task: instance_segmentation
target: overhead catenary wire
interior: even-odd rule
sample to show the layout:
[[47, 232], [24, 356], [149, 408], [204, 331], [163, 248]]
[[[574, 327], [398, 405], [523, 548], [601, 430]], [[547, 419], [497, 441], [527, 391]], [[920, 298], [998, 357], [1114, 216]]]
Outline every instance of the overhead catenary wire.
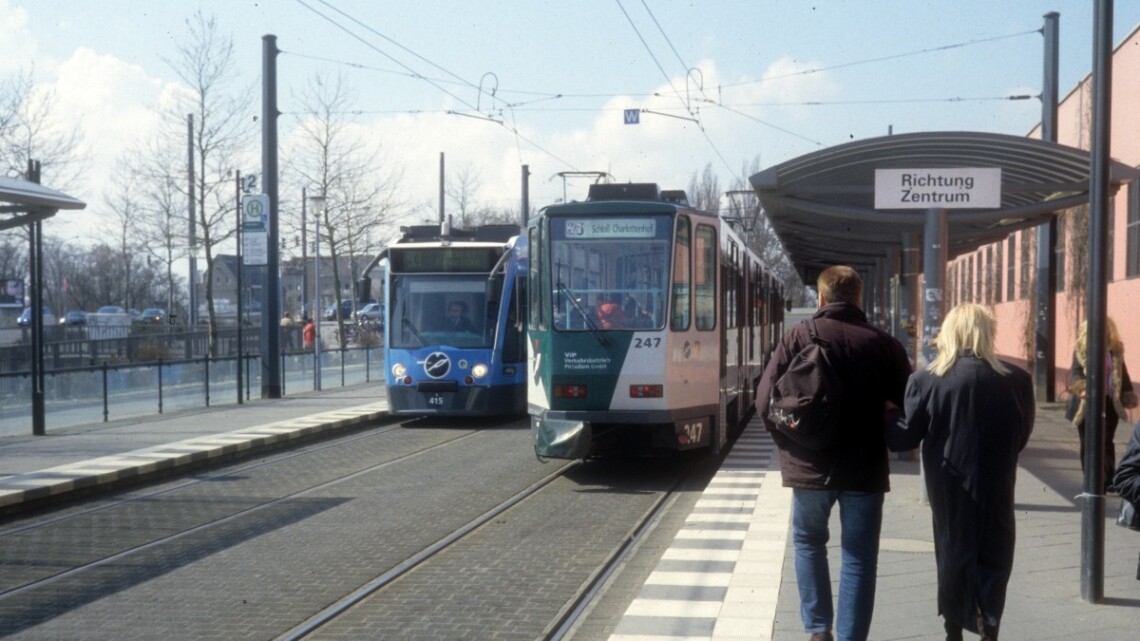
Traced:
[[[555, 160], [568, 167], [575, 168], [572, 164], [539, 145], [525, 136], [521, 132], [501, 121], [496, 120], [465, 99], [446, 89], [438, 83], [416, 72], [409, 66], [318, 10], [303, 0], [295, 0], [300, 4], [331, 24], [379, 54], [413, 74], [483, 117], [483, 119], [498, 123], [521, 140]], [[452, 77], [469, 87], [481, 93], [482, 89], [479, 86], [466, 80], [404, 46], [361, 21], [333, 6], [326, 0], [316, 0], [323, 5], [334, 11], [363, 29], [383, 39], [411, 55]], [[458, 112], [453, 112], [457, 115], [464, 115]]]
[[[719, 158], [731, 175], [735, 173], [731, 166], [714, 143], [703, 125], [700, 121], [697, 112], [693, 110], [691, 105], [682, 97], [673, 84], [671, 76], [667, 73], [654, 53], [620, 0], [614, 0], [640, 41], [674, 93], [681, 102], [697, 124], [698, 129], [715, 155]], [[676, 54], [676, 50], [670, 41], [670, 46]], [[654, 22], [660, 26], [650, 12]], [[679, 61], [681, 56], [677, 53]], [[684, 66], [683, 59], [681, 65]]]
[[[296, 0], [303, 6], [405, 70], [399, 71], [353, 62], [297, 52], [282, 52], [299, 56], [381, 73], [401, 75], [425, 83], [453, 98], [471, 112], [451, 109], [352, 111], [355, 115], [393, 113], [421, 114], [439, 113], [483, 119], [498, 124], [520, 140], [542, 153], [569, 167], [573, 165], [525, 137], [518, 128], [514, 112], [595, 112], [607, 110], [597, 108], [575, 109], [547, 105], [536, 108], [531, 105], [580, 99], [626, 97], [642, 98], [650, 96], [676, 98], [682, 106], [683, 111], [691, 115], [708, 144], [730, 173], [735, 173], [714, 144], [699, 115], [699, 109], [682, 95], [638, 28], [620, 0], [615, 0], [646, 51], [668, 84], [671, 95], [659, 93], [588, 93], [548, 92], [498, 88], [491, 96], [498, 103], [489, 110], [483, 109], [445, 87], [449, 85], [472, 89], [483, 94], [482, 88], [412, 50], [332, 5], [328, 0], [315, 0], [359, 27], [379, 37], [445, 74], [448, 78], [433, 77], [423, 74], [385, 52], [310, 4], [313, 0]], [[748, 107], [886, 104], [1014, 100], [1025, 99], [1032, 96], [1017, 96], [982, 98], [964, 98], [960, 97], [835, 101], [809, 101], [742, 103], [738, 104], [709, 98], [699, 83], [700, 102], [723, 109], [761, 125], [819, 146], [823, 143], [740, 110]], [[777, 79], [894, 60], [957, 48], [1009, 39], [1040, 32], [1036, 29], [1013, 34], [977, 39], [918, 50], [825, 66], [755, 80], [717, 85], [721, 89], [766, 82]], [[680, 53], [645, 0], [640, 1], [679, 64], [691, 73]], [[531, 100], [508, 101], [503, 98], [510, 95], [535, 97]], [[513, 111], [508, 124], [505, 109]], [[655, 111], [669, 108], [655, 107]]]
[[752, 84], [758, 84], [774, 80], [840, 69], [915, 56], [926, 55], [931, 53], [1024, 36], [1030, 34], [1041, 33], [1041, 28], [1012, 34], [973, 40], [896, 54], [854, 61], [827, 66], [811, 68], [789, 73], [771, 76], [755, 80], [723, 84], [719, 86], [722, 88], [728, 88]]

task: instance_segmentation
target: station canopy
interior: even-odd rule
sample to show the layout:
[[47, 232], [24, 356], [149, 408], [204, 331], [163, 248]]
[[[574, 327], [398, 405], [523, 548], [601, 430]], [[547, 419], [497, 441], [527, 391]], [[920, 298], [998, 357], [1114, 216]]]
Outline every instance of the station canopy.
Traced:
[[85, 203], [65, 194], [26, 180], [0, 176], [0, 213], [11, 213], [12, 217], [0, 220], [0, 230], [26, 225], [53, 216], [59, 209], [82, 209], [86, 207]]
[[[805, 283], [812, 284], [819, 272], [831, 265], [846, 264], [864, 272], [875, 268], [877, 259], [885, 258], [889, 248], [899, 249], [904, 234], [923, 231], [926, 209], [875, 209], [875, 170], [884, 169], [1001, 168], [1000, 208], [970, 209], [947, 209], [949, 259], [1006, 238], [1011, 232], [1045, 223], [1054, 212], [1089, 202], [1090, 152], [1030, 138], [1000, 134], [956, 131], [892, 135], [848, 143], [797, 157], [754, 174], [749, 179], [771, 224]], [[1114, 160], [1109, 170], [1110, 189], [1114, 193], [1121, 184], [1137, 179], [1140, 171]]]

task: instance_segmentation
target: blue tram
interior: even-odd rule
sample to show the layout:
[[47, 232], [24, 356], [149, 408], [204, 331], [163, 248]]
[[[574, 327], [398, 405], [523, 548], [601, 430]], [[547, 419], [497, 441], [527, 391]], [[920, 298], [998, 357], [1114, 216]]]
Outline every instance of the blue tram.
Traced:
[[660, 191], [655, 184], [592, 185], [587, 201], [547, 206], [529, 221], [528, 409], [536, 454], [548, 458], [579, 458], [615, 454], [660, 454], [700, 448], [716, 453], [755, 409], [755, 388], [767, 358], [781, 334], [784, 308], [782, 290], [773, 276], [732, 227], [714, 214], [689, 207], [684, 192]]
[[385, 249], [385, 315], [384, 349], [390, 412], [400, 415], [478, 416], [525, 414], [525, 332], [526, 242], [517, 225], [485, 225], [471, 230], [451, 229], [444, 225], [403, 227], [403, 236]]

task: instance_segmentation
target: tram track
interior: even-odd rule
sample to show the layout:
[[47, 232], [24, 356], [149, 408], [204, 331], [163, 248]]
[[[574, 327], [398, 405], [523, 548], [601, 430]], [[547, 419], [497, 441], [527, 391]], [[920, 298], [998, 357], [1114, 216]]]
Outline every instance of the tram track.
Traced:
[[[0, 602], [25, 592], [42, 588], [58, 581], [107, 564], [120, 562], [135, 554], [148, 551], [183, 538], [226, 525], [238, 520], [357, 478], [432, 452], [437, 449], [455, 444], [477, 435], [480, 431], [474, 431], [434, 445], [407, 455], [401, 456], [283, 496], [202, 524], [121, 551], [15, 588], [0, 590]], [[294, 452], [279, 458], [200, 478], [176, 482], [173, 486], [135, 496], [114, 500], [110, 503], [0, 533], [0, 542], [5, 537], [64, 523], [69, 520], [94, 514], [130, 503], [149, 500], [203, 483], [222, 481], [255, 470], [312, 454], [316, 451], [333, 447], [343, 447], [346, 443], [342, 441], [325, 447], [311, 448], [303, 452]], [[366, 436], [348, 439], [349, 443], [370, 438]], [[392, 428], [370, 436], [374, 437], [399, 428]]]
[[[482, 638], [471, 631], [499, 627], [507, 638], [561, 638], [590, 607], [625, 558], [687, 480], [677, 462], [596, 462], [536, 463], [520, 425], [436, 424], [419, 422], [335, 440], [235, 467], [230, 467], [33, 520], [15, 522], [0, 534], [5, 578], [0, 579], [0, 636], [22, 639], [91, 638], [150, 638], [223, 639], [253, 633], [256, 638], [355, 639], [339, 626], [363, 614], [369, 638]], [[162, 617], [144, 616], [155, 599], [164, 603]], [[66, 537], [89, 537], [77, 550], [66, 548]]]
[[491, 509], [465, 525], [361, 587], [299, 626], [278, 637], [275, 641], [298, 641], [309, 636], [368, 597], [432, 559], [471, 532], [507, 511], [522, 501], [532, 496], [571, 469], [580, 464], [576, 461], [566, 463], [546, 477]]
[[[593, 475], [580, 460], [567, 463], [546, 477], [396, 567], [373, 580], [297, 627], [278, 637], [274, 641], [353, 638], [350, 630], [368, 629], [379, 638], [431, 638], [436, 634], [446, 638], [447, 632], [435, 632], [431, 621], [410, 621], [405, 629], [373, 628], [373, 622], [382, 618], [401, 597], [386, 597], [382, 592], [403, 578], [417, 586], [404, 588], [406, 592], [435, 590], [438, 610], [455, 599], [449, 589], [468, 595], [493, 592], [496, 585], [513, 579], [495, 575], [484, 583], [477, 579], [462, 586], [439, 586], [437, 577], [453, 577], [449, 582], [465, 581], [454, 577], [479, 576], [478, 568], [465, 569], [443, 559], [449, 552], [464, 556], [458, 549], [478, 533], [494, 527], [505, 529], [518, 522], [517, 529], [533, 528], [534, 519], [515, 512], [527, 510], [529, 504], [560, 503], [559, 494], [582, 492], [582, 482], [588, 483]], [[625, 522], [622, 530], [605, 539], [605, 549], [575, 581], [558, 586], [533, 586], [534, 591], [551, 591], [544, 597], [548, 601], [559, 601], [562, 605], [535, 616], [536, 621], [525, 624], [514, 623], [510, 630], [491, 629], [476, 621], [467, 623], [482, 636], [510, 638], [519, 637], [552, 641], [570, 638], [575, 627], [605, 593], [609, 583], [676, 501], [681, 491], [687, 488], [701, 472], [693, 465], [685, 473], [674, 476], [665, 488], [655, 488], [651, 502], [632, 522]], [[502, 545], [491, 546], [503, 551], [502, 558], [483, 558], [479, 564], [509, 569], [512, 575], [519, 571], [521, 565], [513, 561], [512, 547], [504, 540], [510, 536], [494, 535], [502, 541]], [[614, 488], [615, 493], [650, 494], [647, 490]], [[502, 604], [506, 619], [515, 608], [508, 600]], [[491, 598], [484, 607], [491, 613], [499, 605]], [[438, 562], [443, 566], [432, 573], [426, 566]], [[578, 480], [567, 480], [568, 475], [577, 472], [582, 476]], [[453, 616], [440, 611], [439, 620], [449, 620]], [[418, 579], [412, 573], [424, 569], [425, 576]], [[471, 547], [485, 550], [490, 546], [471, 543]], [[557, 488], [556, 481], [566, 481], [566, 487]], [[484, 614], [486, 619], [498, 619], [492, 614]]]

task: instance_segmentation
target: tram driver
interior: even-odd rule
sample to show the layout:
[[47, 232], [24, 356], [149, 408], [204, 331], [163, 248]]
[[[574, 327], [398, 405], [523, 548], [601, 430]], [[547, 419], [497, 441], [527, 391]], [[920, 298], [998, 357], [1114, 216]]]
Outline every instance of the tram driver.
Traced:
[[475, 332], [474, 326], [467, 315], [468, 309], [467, 302], [460, 300], [454, 300], [449, 303], [445, 326], [447, 331], [458, 332]]

